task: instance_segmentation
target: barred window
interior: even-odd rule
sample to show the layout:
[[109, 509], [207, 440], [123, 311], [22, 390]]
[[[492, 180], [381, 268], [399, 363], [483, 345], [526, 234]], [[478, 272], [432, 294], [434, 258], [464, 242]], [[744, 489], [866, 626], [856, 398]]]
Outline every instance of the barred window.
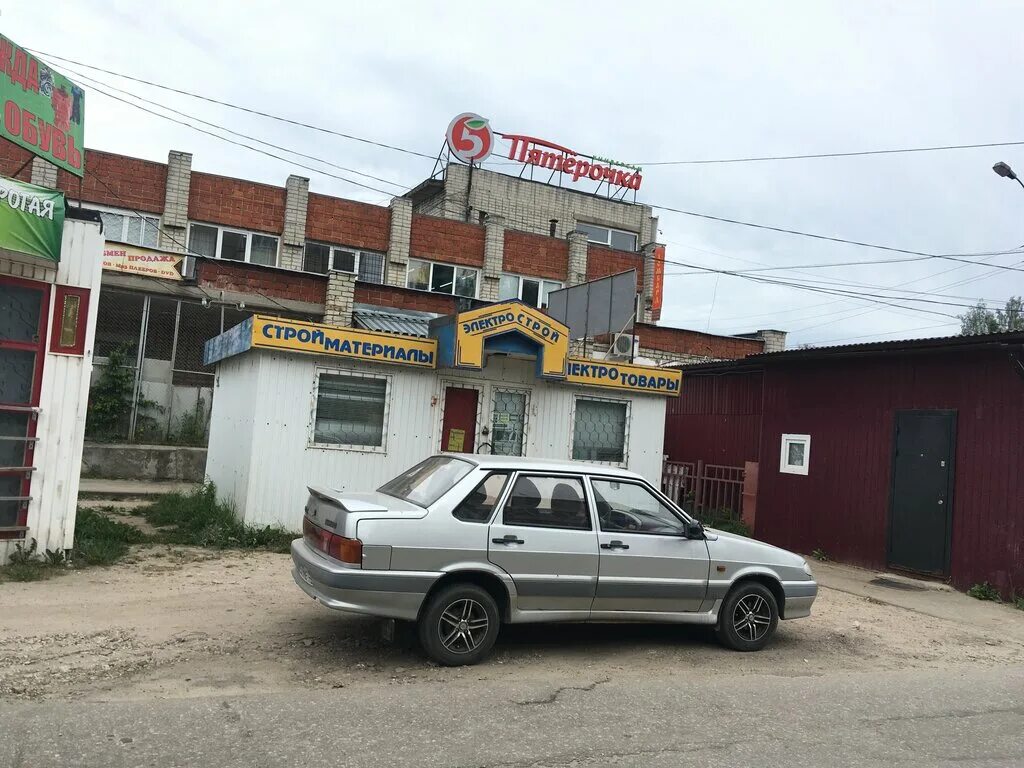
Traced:
[[572, 458], [578, 460], [582, 460], [621, 463], [625, 461], [626, 424], [628, 419], [628, 402], [577, 398], [575, 405]]
[[380, 284], [384, 282], [384, 255], [380, 253], [361, 251], [358, 263], [358, 280], [364, 282]]
[[316, 406], [313, 442], [318, 445], [385, 448], [386, 421], [389, 377], [350, 375], [320, 372], [317, 382]]

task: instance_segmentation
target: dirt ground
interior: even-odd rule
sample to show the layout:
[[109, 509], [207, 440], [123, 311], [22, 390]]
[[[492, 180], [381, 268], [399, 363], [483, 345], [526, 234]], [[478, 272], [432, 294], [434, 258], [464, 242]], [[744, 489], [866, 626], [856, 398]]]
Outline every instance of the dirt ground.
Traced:
[[994, 666], [1024, 662], [1024, 644], [961, 623], [933, 618], [834, 590], [822, 589], [810, 619], [781, 623], [775, 640], [760, 654], [738, 654], [720, 648], [705, 627], [610, 625], [521, 626], [504, 628], [491, 662], [473, 668], [447, 669], [429, 663], [412, 644], [384, 642], [379, 619], [333, 613], [309, 600], [291, 581], [289, 556], [258, 553], [220, 553], [177, 547], [139, 549], [129, 561], [110, 568], [75, 572], [45, 582], [0, 584], [0, 698], [108, 700], [219, 695], [286, 690], [477, 679], [496, 681], [582, 676], [601, 681], [639, 674], [667, 679], [698, 672], [812, 677], [841, 672], [969, 665]]

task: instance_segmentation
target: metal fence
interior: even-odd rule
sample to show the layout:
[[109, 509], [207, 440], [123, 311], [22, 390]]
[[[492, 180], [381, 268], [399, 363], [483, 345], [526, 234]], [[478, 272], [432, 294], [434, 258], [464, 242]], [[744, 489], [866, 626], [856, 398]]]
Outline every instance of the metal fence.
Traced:
[[662, 490], [672, 500], [697, 517], [712, 517], [732, 519], [739, 519], [742, 511], [743, 494], [745, 471], [744, 467], [709, 464], [698, 462], [665, 462], [663, 467]]
[[206, 445], [215, 369], [202, 363], [204, 342], [237, 324], [252, 314], [222, 305], [203, 306], [200, 302], [105, 288], [100, 294], [90, 404], [90, 410], [95, 411], [99, 402], [108, 410], [121, 404], [121, 413], [102, 422], [91, 413], [86, 436], [92, 439]]

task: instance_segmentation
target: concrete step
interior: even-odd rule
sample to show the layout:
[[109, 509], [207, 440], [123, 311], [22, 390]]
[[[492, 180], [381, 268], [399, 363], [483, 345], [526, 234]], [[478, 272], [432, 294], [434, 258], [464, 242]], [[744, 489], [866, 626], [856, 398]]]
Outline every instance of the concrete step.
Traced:
[[150, 501], [170, 493], [188, 493], [198, 487], [197, 483], [172, 481], [148, 481], [95, 478], [81, 478], [78, 498], [84, 502], [94, 501], [137, 500]]

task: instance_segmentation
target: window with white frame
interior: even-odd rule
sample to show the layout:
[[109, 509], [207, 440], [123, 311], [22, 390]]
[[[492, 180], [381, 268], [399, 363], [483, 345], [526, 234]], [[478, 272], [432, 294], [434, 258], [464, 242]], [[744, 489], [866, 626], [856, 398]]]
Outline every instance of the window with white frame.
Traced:
[[153, 248], [159, 247], [160, 220], [159, 216], [142, 215], [129, 211], [121, 211], [100, 209], [99, 213], [103, 224], [103, 234], [107, 241], [123, 243]]
[[574, 401], [572, 459], [579, 460], [606, 462], [620, 464], [625, 462], [627, 453], [626, 444], [629, 413], [629, 403], [625, 401], [578, 397]]
[[562, 288], [562, 283], [554, 281], [509, 274], [502, 274], [499, 281], [499, 300], [519, 299], [528, 304], [542, 308], [547, 307], [550, 292]]
[[638, 241], [638, 235], [633, 232], [582, 222], [578, 222], [575, 230], [586, 234], [590, 243], [606, 245], [619, 250], [636, 252]]
[[339, 271], [356, 274], [359, 281], [379, 284], [384, 282], [384, 269], [385, 259], [384, 254], [360, 249], [307, 241], [305, 245], [303, 267], [304, 271], [324, 274], [333, 269]]
[[339, 447], [383, 450], [386, 446], [387, 422], [390, 384], [390, 376], [362, 374], [339, 371], [321, 370], [317, 374], [315, 409], [312, 444], [322, 447]]
[[279, 239], [275, 236], [254, 232], [230, 229], [207, 224], [191, 223], [189, 227], [188, 251], [198, 255], [276, 267]]
[[479, 270], [473, 268], [409, 258], [407, 269], [407, 288], [472, 298], [477, 296]]
[[780, 472], [785, 473], [804, 475], [808, 475], [810, 443], [810, 435], [802, 434], [783, 434], [781, 438]]

